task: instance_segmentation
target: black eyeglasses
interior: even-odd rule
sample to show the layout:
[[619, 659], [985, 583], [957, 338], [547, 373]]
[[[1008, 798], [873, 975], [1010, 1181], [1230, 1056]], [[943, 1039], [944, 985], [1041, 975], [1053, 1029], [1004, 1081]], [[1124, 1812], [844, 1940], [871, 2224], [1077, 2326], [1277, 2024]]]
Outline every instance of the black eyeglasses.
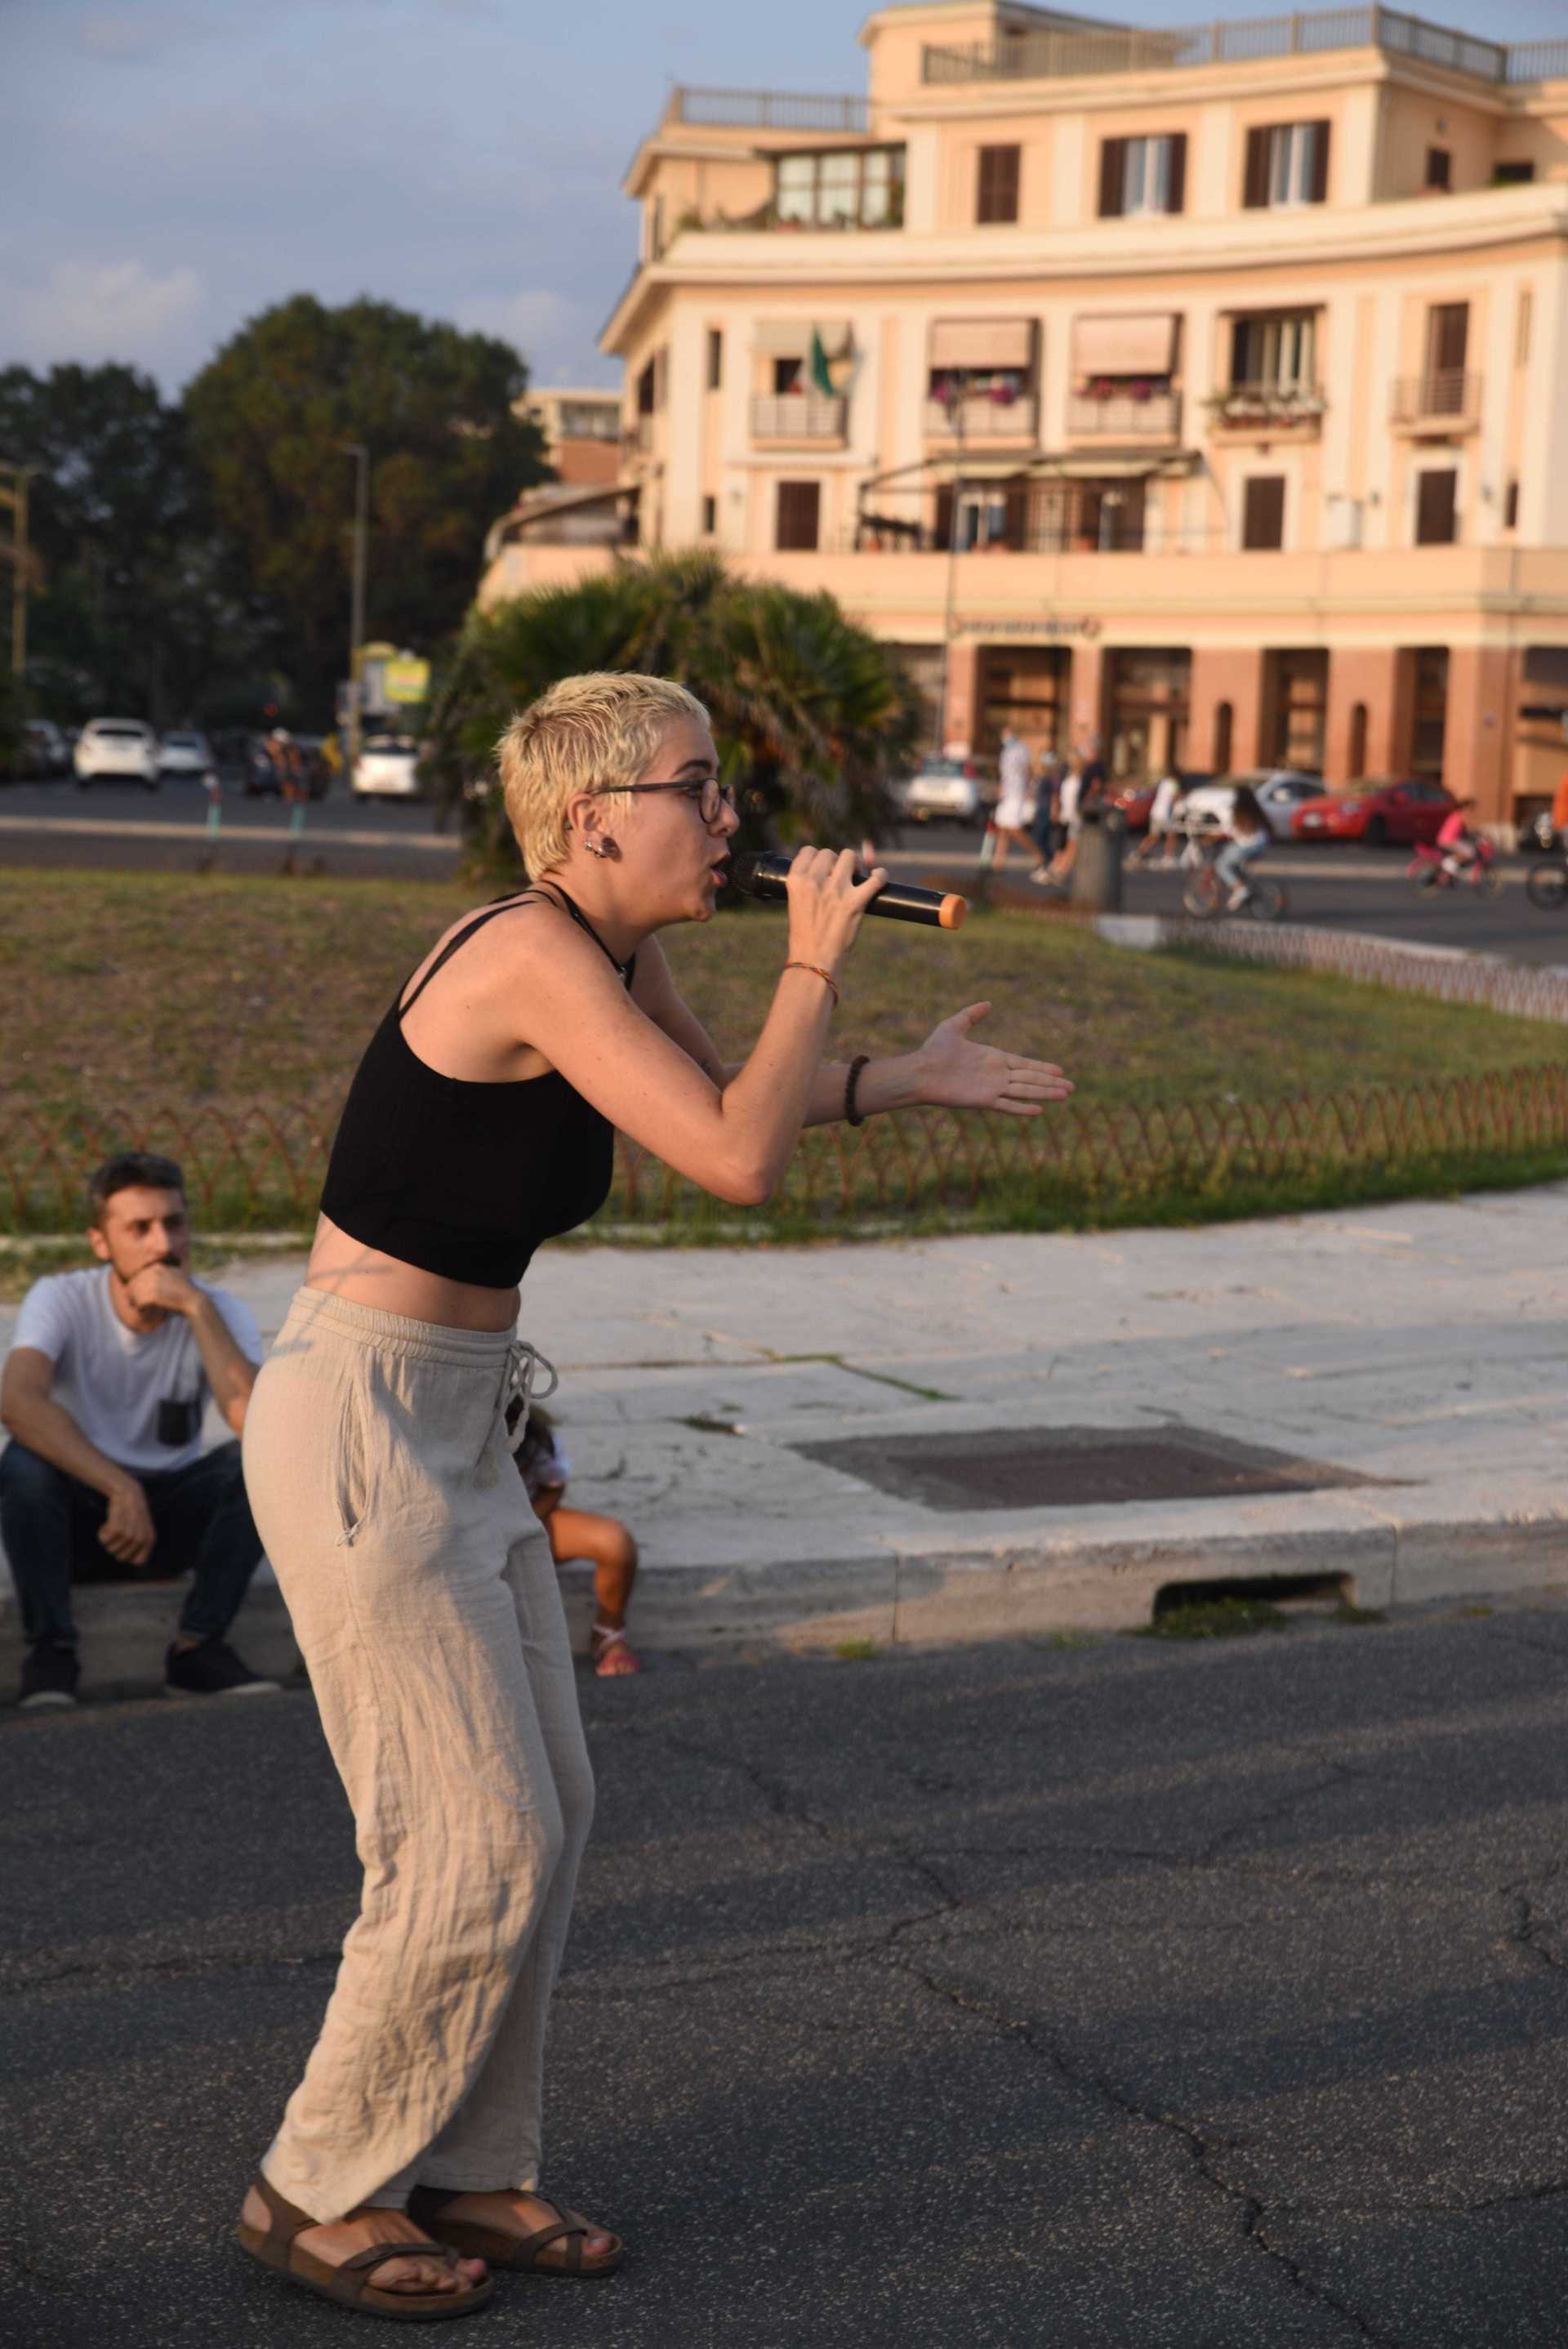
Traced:
[[587, 795], [607, 795], [620, 791], [629, 794], [667, 792], [679, 793], [697, 807], [703, 823], [710, 827], [719, 821], [722, 810], [736, 811], [737, 794], [734, 786], [722, 783], [716, 778], [708, 777], [698, 781], [597, 786]]

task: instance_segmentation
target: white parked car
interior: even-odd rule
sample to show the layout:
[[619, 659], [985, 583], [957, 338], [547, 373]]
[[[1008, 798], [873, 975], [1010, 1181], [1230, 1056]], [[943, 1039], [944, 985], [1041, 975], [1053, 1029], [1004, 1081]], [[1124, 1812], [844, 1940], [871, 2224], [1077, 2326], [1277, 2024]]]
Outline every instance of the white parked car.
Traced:
[[116, 719], [91, 719], [82, 728], [72, 756], [77, 786], [83, 790], [98, 780], [126, 780], [139, 782], [149, 791], [157, 791], [160, 781], [158, 740], [151, 728], [141, 721]]
[[418, 771], [418, 748], [410, 738], [385, 736], [366, 740], [351, 773], [352, 795], [361, 798], [396, 797], [415, 798], [422, 795]]
[[202, 775], [212, 770], [216, 763], [205, 734], [196, 730], [173, 730], [163, 734], [159, 750], [159, 764], [162, 772], [170, 775]]
[[1273, 837], [1285, 841], [1291, 838], [1294, 814], [1307, 801], [1323, 797], [1326, 788], [1321, 776], [1303, 771], [1276, 768], [1239, 772], [1191, 791], [1179, 805], [1178, 820], [1191, 833], [1213, 833], [1228, 827], [1236, 788], [1249, 784], [1257, 797]]
[[893, 791], [901, 815], [922, 823], [934, 819], [958, 822], [973, 825], [981, 823], [987, 796], [983, 788], [985, 778], [977, 761], [934, 756], [924, 759], [915, 773]]

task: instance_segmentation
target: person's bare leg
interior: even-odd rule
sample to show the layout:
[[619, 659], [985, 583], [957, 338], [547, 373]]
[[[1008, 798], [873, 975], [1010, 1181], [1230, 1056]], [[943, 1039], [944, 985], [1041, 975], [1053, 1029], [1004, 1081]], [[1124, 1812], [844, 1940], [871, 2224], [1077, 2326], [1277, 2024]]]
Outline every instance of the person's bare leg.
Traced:
[[[335, 2221], [304, 2230], [294, 2240], [333, 2267], [377, 2243], [407, 2241], [416, 2250], [428, 2247], [431, 2240], [401, 2209], [367, 2204]], [[370, 2280], [377, 2290], [422, 2293], [459, 2292], [466, 2283], [481, 2282], [488, 2271], [482, 2260], [461, 2260], [455, 2271], [443, 2261], [415, 2257], [392, 2259], [370, 2271]], [[263, 2232], [274, 2223], [268, 2208], [253, 2187], [247, 2193], [242, 2210], [244, 2223]]]
[[596, 1618], [592, 1635], [594, 1666], [597, 1676], [624, 1676], [640, 1671], [644, 1667], [624, 1639], [625, 1617], [636, 1575], [638, 1556], [635, 1541], [628, 1528], [612, 1517], [576, 1509], [563, 1504], [553, 1508], [545, 1521], [555, 1562], [583, 1558], [593, 1565]]

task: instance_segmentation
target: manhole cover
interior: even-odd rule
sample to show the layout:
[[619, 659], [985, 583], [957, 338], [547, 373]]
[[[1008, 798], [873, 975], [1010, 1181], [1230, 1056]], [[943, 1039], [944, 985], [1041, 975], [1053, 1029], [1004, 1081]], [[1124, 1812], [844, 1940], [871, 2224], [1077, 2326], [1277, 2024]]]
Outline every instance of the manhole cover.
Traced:
[[893, 1495], [937, 1510], [963, 1511], [1209, 1498], [1360, 1485], [1372, 1480], [1331, 1464], [1170, 1423], [1149, 1431], [1076, 1427], [991, 1430], [970, 1433], [850, 1439], [795, 1444], [796, 1451]]

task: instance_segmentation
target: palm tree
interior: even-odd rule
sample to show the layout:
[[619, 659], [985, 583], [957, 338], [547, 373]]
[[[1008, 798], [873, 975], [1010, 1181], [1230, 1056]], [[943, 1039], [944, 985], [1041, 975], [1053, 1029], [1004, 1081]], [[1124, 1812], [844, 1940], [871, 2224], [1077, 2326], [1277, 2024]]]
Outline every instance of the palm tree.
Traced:
[[612, 570], [574, 586], [540, 590], [469, 617], [433, 701], [427, 769], [446, 805], [461, 801], [479, 854], [489, 863], [515, 862], [515, 852], [493, 777], [493, 747], [511, 715], [562, 676], [587, 670], [642, 670], [679, 679], [709, 709], [723, 773], [743, 791], [747, 832], [754, 844], [770, 837], [842, 842], [887, 830], [892, 812], [888, 784], [916, 748], [923, 724], [920, 697], [892, 649], [850, 621], [829, 593], [808, 595], [734, 576], [715, 555], [700, 553], [618, 560]]

